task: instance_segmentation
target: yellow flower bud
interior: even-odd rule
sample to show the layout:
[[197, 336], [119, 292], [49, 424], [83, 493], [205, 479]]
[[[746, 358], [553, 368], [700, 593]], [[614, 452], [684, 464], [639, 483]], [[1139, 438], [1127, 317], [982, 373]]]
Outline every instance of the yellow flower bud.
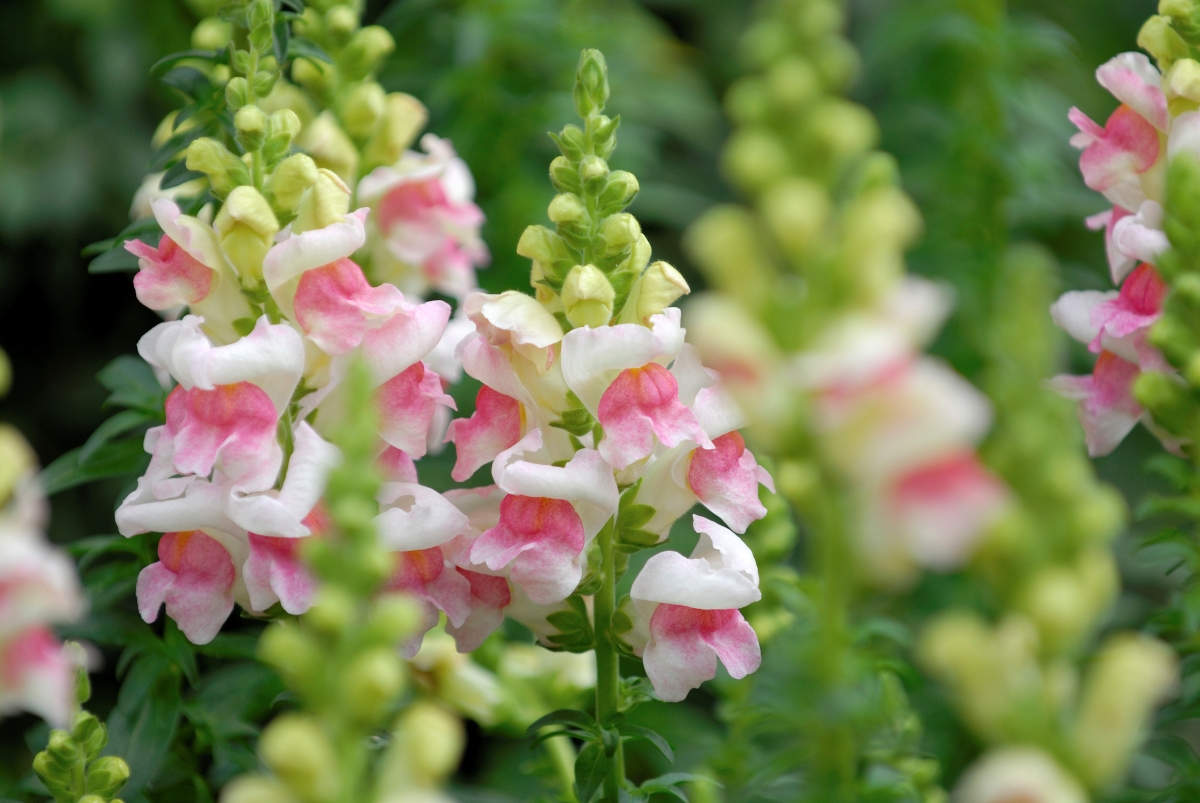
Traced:
[[580, 167], [580, 177], [585, 181], [597, 179], [605, 177], [609, 175], [609, 167], [606, 161], [598, 156], [588, 155], [583, 158]]
[[806, 253], [830, 227], [832, 206], [828, 191], [822, 185], [810, 180], [799, 178], [788, 178], [771, 187], [763, 197], [760, 207], [766, 220], [777, 240], [791, 252], [798, 255]]
[[819, 77], [809, 63], [799, 56], [792, 56], [776, 64], [767, 75], [767, 79], [771, 95], [775, 102], [787, 109], [799, 107], [816, 97], [821, 89]]
[[370, 614], [368, 626], [371, 632], [384, 641], [395, 643], [411, 635], [419, 625], [421, 614], [417, 604], [407, 596], [396, 594], [382, 595], [376, 602]]
[[275, 84], [270, 93], [264, 98], [259, 101], [259, 105], [265, 113], [272, 114], [281, 110], [289, 110], [296, 114], [302, 126], [306, 126], [312, 121], [316, 114], [311, 102], [302, 90], [281, 78]]
[[267, 134], [267, 118], [261, 109], [253, 105], [248, 105], [239, 109], [234, 116], [234, 126], [240, 140], [248, 151], [260, 148]]
[[373, 724], [396, 698], [404, 687], [404, 670], [396, 650], [390, 647], [381, 647], [359, 656], [346, 671], [341, 685], [342, 697], [350, 715], [361, 721]]
[[1123, 779], [1133, 752], [1144, 738], [1153, 709], [1176, 685], [1178, 678], [1178, 661], [1174, 651], [1157, 639], [1141, 633], [1123, 633], [1110, 636], [1103, 645], [1089, 672], [1072, 733], [1072, 739], [1079, 765], [1090, 785], [1099, 789], [1109, 788]]
[[1189, 48], [1187, 44], [1173, 28], [1170, 18], [1166, 16], [1152, 16], [1142, 25], [1137, 38], [1137, 45], [1154, 56], [1162, 70], [1168, 70], [1175, 60], [1188, 56]]
[[232, 26], [229, 22], [216, 17], [207, 17], [199, 22], [192, 34], [192, 46], [197, 49], [206, 50], [220, 50], [230, 43], [232, 35]]
[[287, 786], [300, 800], [315, 802], [336, 798], [339, 783], [336, 757], [330, 740], [316, 720], [309, 715], [289, 713], [278, 716], [263, 732], [259, 742], [259, 753], [263, 761]]
[[305, 616], [305, 622], [317, 629], [329, 634], [339, 634], [353, 623], [358, 613], [358, 605], [351, 594], [336, 584], [327, 584], [320, 587], [312, 605]]
[[719, 206], [708, 211], [688, 229], [684, 239], [685, 250], [714, 287], [727, 293], [751, 310], [761, 309], [767, 301], [774, 285], [776, 269], [762, 249], [760, 234], [754, 217], [745, 209], [734, 206]]
[[15, 428], [6, 424], [0, 424], [0, 506], [7, 499], [21, 479], [32, 471], [36, 464], [36, 458], [29, 444]]
[[835, 160], [846, 160], [862, 155], [879, 142], [879, 128], [874, 116], [860, 105], [840, 99], [828, 98], [812, 111], [810, 122], [812, 135]]
[[222, 198], [228, 195], [236, 188], [250, 183], [249, 171], [244, 163], [219, 141], [205, 136], [194, 141], [189, 145], [186, 156], [186, 165], [188, 169], [204, 173], [208, 176], [214, 194]]
[[556, 234], [539, 225], [531, 225], [526, 228], [521, 236], [516, 249], [517, 254], [544, 264], [549, 264], [561, 256], [565, 256], [566, 252]]
[[329, 169], [322, 168], [318, 171], [315, 182], [304, 194], [299, 204], [296, 219], [293, 223], [293, 232], [297, 233], [320, 228], [342, 221], [349, 211], [351, 191], [338, 175]]
[[1184, 58], [1176, 61], [1167, 73], [1164, 81], [1167, 98], [1172, 99], [1181, 97], [1194, 102], [1200, 102], [1200, 63], [1190, 58]]
[[360, 80], [375, 70], [383, 59], [395, 49], [395, 42], [391, 34], [383, 27], [375, 25], [362, 28], [354, 34], [340, 56], [339, 64], [344, 75], [351, 80]]
[[599, 327], [607, 324], [612, 315], [615, 296], [615, 291], [606, 275], [592, 264], [573, 267], [564, 283], [561, 296], [568, 320], [575, 326]]
[[3, 349], [0, 349], [0, 397], [6, 396], [11, 387], [12, 379], [12, 370], [10, 361]]
[[311, 59], [296, 59], [292, 66], [292, 77], [296, 83], [316, 95], [321, 96], [332, 87], [335, 76], [335, 69], [330, 65], [324, 64]]
[[636, 313], [638, 321], [648, 326], [650, 317], [661, 312], [670, 306], [683, 295], [690, 293], [690, 287], [682, 275], [674, 267], [663, 261], [657, 261], [649, 266], [638, 282]]
[[[320, 167], [330, 169], [348, 183], [356, 180], [359, 161], [358, 150], [330, 112], [326, 111], [314, 119], [301, 133], [297, 139], [297, 145], [309, 153]], [[297, 60], [297, 65], [308, 62]]]
[[397, 163], [411, 145], [428, 120], [428, 112], [422, 103], [412, 96], [402, 93], [390, 93], [385, 98], [381, 117], [364, 151], [364, 158], [368, 168]]
[[1191, 16], [1197, 9], [1196, 3], [1192, 0], [1159, 0], [1158, 9], [1159, 14], [1172, 17], [1187, 18]]
[[401, 714], [395, 726], [393, 744], [384, 760], [380, 781], [380, 788], [401, 788], [407, 785], [430, 787], [436, 786], [458, 766], [465, 742], [465, 736], [461, 722], [457, 717], [432, 702], [418, 701]]
[[577, 223], [587, 217], [587, 212], [579, 196], [573, 193], [563, 193], [556, 196], [551, 202], [548, 208], [547, 213], [550, 220], [556, 223]]
[[303, 687], [316, 671], [320, 669], [326, 659], [311, 635], [304, 632], [296, 625], [277, 622], [266, 629], [260, 639], [257, 652], [261, 660], [278, 670], [289, 684]]
[[328, 33], [342, 43], [346, 42], [351, 34], [358, 28], [359, 24], [358, 14], [350, 7], [346, 5], [334, 5], [326, 14], [325, 19], [326, 29]]
[[103, 801], [112, 798], [122, 788], [129, 778], [131, 769], [123, 759], [113, 756], [107, 756], [95, 760], [88, 768], [86, 774], [86, 788], [91, 792], [102, 796]]
[[222, 791], [220, 799], [221, 803], [295, 803], [296, 799], [280, 782], [274, 779], [258, 775], [242, 775], [227, 784]]
[[244, 281], [257, 284], [262, 282], [262, 262], [274, 242], [274, 237], [280, 228], [278, 221], [268, 202], [257, 190], [249, 186], [238, 186], [230, 193], [213, 223], [221, 249]]
[[735, 132], [726, 144], [722, 157], [722, 169], [731, 182], [749, 193], [756, 193], [790, 170], [790, 161], [787, 151], [775, 135], [766, 129], [744, 128]]
[[355, 86], [348, 95], [341, 109], [341, 119], [346, 131], [352, 138], [361, 139], [368, 137], [384, 111], [386, 100], [386, 92], [377, 82], [367, 82]]
[[635, 217], [628, 213], [619, 213], [610, 216], [603, 222], [600, 232], [609, 253], [617, 253], [634, 244], [638, 241], [642, 234], [640, 225]]

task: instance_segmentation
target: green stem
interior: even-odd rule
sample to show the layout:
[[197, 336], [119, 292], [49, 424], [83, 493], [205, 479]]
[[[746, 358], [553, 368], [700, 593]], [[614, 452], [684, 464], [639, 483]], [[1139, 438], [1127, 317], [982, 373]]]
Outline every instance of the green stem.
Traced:
[[573, 745], [569, 737], [563, 736], [548, 739], [545, 743], [546, 749], [554, 768], [560, 787], [560, 793], [563, 803], [578, 803], [574, 790], [575, 777], [574, 764], [577, 756]]
[[[595, 646], [597, 673], [596, 698], [596, 719], [602, 726], [618, 711], [620, 679], [619, 668], [619, 654], [614, 643], [612, 631], [612, 619], [615, 609], [615, 559], [613, 543], [613, 524], [611, 520], [598, 535], [602, 560], [603, 578], [601, 588], [594, 598]], [[618, 792], [624, 781], [624, 768], [623, 747], [618, 744], [612, 770], [604, 785], [604, 801], [614, 803], [618, 800]]]

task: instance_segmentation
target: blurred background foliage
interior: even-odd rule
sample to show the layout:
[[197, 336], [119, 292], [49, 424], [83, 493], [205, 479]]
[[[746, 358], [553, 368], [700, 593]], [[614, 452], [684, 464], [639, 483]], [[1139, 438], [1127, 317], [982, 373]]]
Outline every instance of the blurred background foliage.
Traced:
[[[1095, 119], [1104, 119], [1116, 104], [1093, 80], [1094, 67], [1132, 46], [1140, 24], [1156, 8], [1154, 0], [988, 0], [852, 0], [849, 24], [863, 64], [854, 95], [879, 117], [884, 149], [897, 156], [905, 184], [925, 215], [926, 236], [908, 260], [912, 270], [953, 284], [960, 307], [934, 349], [972, 379], [982, 368], [981, 347], [1002, 255], [1010, 239], [1039, 241], [1058, 257], [1064, 289], [1107, 288], [1102, 240], [1082, 227], [1082, 217], [1100, 211], [1099, 197], [1084, 190], [1065, 112], [1075, 104]], [[743, 0], [368, 0], [365, 19], [388, 27], [398, 47], [379, 77], [385, 88], [413, 93], [431, 109], [429, 131], [450, 139], [474, 172], [494, 262], [479, 278], [489, 292], [528, 284], [528, 264], [513, 249], [525, 225], [543, 221], [552, 190], [544, 168], [555, 152], [546, 133], [573, 116], [569, 88], [580, 47], [598, 47], [608, 56], [616, 111], [623, 118], [615, 167], [638, 174], [643, 190], [633, 208], [658, 256], [677, 265], [696, 289], [702, 282], [681, 254], [680, 233], [709, 205], [732, 197], [715, 167], [728, 128], [718, 99], [739, 71], [736, 42], [753, 6]], [[161, 56], [187, 47], [195, 16], [183, 0], [8, 0], [0, 4], [0, 340], [14, 361], [15, 390], [0, 406], [0, 417], [23, 429], [45, 464], [82, 443], [104, 418], [105, 390], [94, 377], [113, 357], [134, 352], [137, 338], [157, 320], [134, 299], [129, 274], [88, 275], [81, 247], [121, 230], [148, 159], [152, 131], [178, 100], [149, 78], [149, 67]], [[487, 785], [504, 793], [462, 792], [462, 800], [531, 800], [540, 788], [529, 774], [540, 759], [523, 742], [473, 733], [460, 778], [465, 786]], [[654, 725], [676, 746], [679, 770], [711, 762], [722, 741], [719, 705], [704, 691]], [[62, 543], [112, 531], [111, 514], [120, 481], [69, 489], [53, 499], [52, 537]], [[1163, 594], [1163, 564], [1137, 552], [1133, 535], [1124, 541], [1123, 569], [1131, 589], [1115, 618], [1136, 625]], [[1153, 487], [1140, 468], [1158, 448], [1140, 429], [1099, 466], [1134, 505]], [[22, 743], [33, 720], [18, 718], [0, 724], [0, 799], [28, 762]], [[917, 696], [928, 731], [941, 729], [944, 743], [924, 745], [957, 769], [944, 711]], [[761, 689], [787, 689], [790, 667], [784, 649], [764, 666]], [[260, 715], [273, 683], [259, 678], [241, 716]], [[188, 693], [193, 710], [221, 694], [218, 678]], [[665, 771], [648, 752], [633, 754], [635, 772]], [[97, 707], [118, 705], [112, 681], [98, 684]], [[1066, 356], [1077, 373], [1088, 369], [1088, 357], [1081, 346]], [[788, 799], [784, 787], [760, 789], [755, 799]], [[659, 720], [659, 706], [648, 705], [637, 716]], [[204, 799], [200, 785], [180, 799]], [[444, 458], [427, 470], [449, 473]], [[211, 761], [195, 771], [213, 777]]]

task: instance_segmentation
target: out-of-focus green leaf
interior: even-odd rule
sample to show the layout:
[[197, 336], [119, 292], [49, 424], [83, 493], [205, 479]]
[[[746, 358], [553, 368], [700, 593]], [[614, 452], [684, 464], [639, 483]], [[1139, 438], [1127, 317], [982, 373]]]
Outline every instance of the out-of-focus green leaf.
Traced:
[[40, 476], [40, 482], [46, 493], [51, 496], [69, 488], [97, 480], [115, 477], [140, 474], [148, 464], [149, 456], [144, 451], [141, 437], [115, 441], [110, 441], [97, 448], [86, 462], [80, 460], [81, 449], [76, 449], [63, 455], [44, 469]]

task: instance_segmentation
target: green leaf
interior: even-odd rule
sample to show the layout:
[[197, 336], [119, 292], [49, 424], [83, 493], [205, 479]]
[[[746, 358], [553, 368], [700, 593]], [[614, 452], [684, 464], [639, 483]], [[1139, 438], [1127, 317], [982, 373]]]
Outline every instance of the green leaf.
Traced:
[[149, 456], [144, 452], [142, 438], [131, 438], [104, 444], [95, 450], [86, 463], [79, 460], [80, 449], [73, 450], [61, 456], [40, 473], [40, 481], [47, 495], [52, 495], [79, 485], [107, 478], [141, 474], [149, 461]]
[[289, 53], [290, 37], [290, 28], [288, 19], [281, 14], [277, 18], [274, 26], [272, 46], [277, 65], [283, 66], [286, 61]]
[[114, 237], [92, 243], [81, 250], [81, 256], [92, 256], [103, 253], [123, 243], [124, 240], [134, 238], [153, 232], [162, 232], [155, 218], [151, 216], [138, 219], [127, 226]]
[[226, 54], [224, 50], [215, 51], [213, 50], [191, 49], [170, 54], [157, 61], [150, 69], [150, 75], [155, 78], [162, 76], [172, 67], [182, 61], [190, 59], [198, 59], [217, 62], [223, 60]]
[[257, 645], [259, 637], [259, 633], [230, 633], [222, 632], [206, 645], [195, 645], [196, 652], [211, 658], [253, 660], [256, 656]]
[[159, 187], [163, 190], [173, 188], [193, 180], [206, 177], [204, 173], [188, 169], [186, 165], [186, 160], [180, 159], [164, 173], [159, 183]]
[[109, 742], [103, 754], [123, 757], [129, 765], [131, 774], [128, 783], [122, 790], [122, 798], [135, 798], [157, 774], [170, 753], [181, 710], [179, 671], [165, 656], [157, 653], [147, 653], [135, 662], [126, 676], [114, 709], [108, 719]]
[[574, 725], [591, 732], [597, 732], [598, 728], [594, 718], [582, 711], [571, 709], [561, 709], [539, 718], [526, 729], [527, 735], [533, 735], [542, 728], [553, 725]]
[[128, 355], [123, 355], [115, 359], [103, 368], [97, 375], [97, 379], [111, 394], [104, 403], [105, 407], [117, 406], [131, 408], [154, 414], [161, 422], [163, 407], [167, 393], [159, 383], [151, 367], [141, 358]]
[[613, 758], [606, 754], [602, 745], [596, 741], [587, 745], [580, 751], [575, 764], [575, 790], [579, 803], [591, 803], [601, 792], [604, 782], [613, 769]]
[[114, 438], [140, 426], [157, 422], [142, 410], [124, 410], [103, 422], [93, 433], [79, 450], [78, 460], [80, 464], [86, 464], [94, 455], [99, 448], [108, 443]]
[[88, 273], [93, 275], [111, 273], [137, 271], [139, 266], [138, 258], [123, 247], [116, 247], [93, 259], [88, 266]]
[[117, 535], [102, 535], [81, 539], [67, 544], [65, 548], [76, 560], [78, 567], [81, 572], [85, 570], [97, 559], [105, 555], [121, 553], [140, 555], [143, 551], [140, 542]]
[[631, 739], [648, 741], [658, 748], [669, 762], [674, 762], [674, 754], [668, 742], [661, 735], [649, 728], [624, 722], [617, 724], [618, 733]]
[[332, 64], [333, 60], [323, 49], [310, 40], [299, 38], [291, 38], [287, 47], [287, 59], [307, 59], [311, 61], [319, 61]]
[[208, 76], [201, 71], [193, 67], [185, 66], [176, 66], [167, 71], [161, 78], [161, 82], [181, 92], [190, 99], [196, 99], [207, 96], [215, 90]]
[[656, 513], [656, 509], [652, 506], [644, 504], [637, 503], [630, 505], [619, 512], [618, 525], [623, 528], [637, 529], [641, 527], [652, 519]]

